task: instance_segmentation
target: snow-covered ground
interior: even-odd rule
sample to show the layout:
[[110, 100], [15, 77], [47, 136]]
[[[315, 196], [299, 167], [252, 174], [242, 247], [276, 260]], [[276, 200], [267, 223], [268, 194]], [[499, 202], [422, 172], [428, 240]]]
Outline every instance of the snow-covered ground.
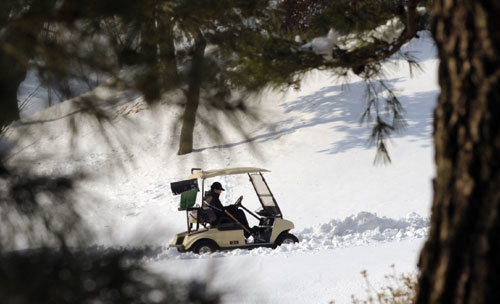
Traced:
[[[151, 269], [169, 276], [209, 278], [215, 287], [227, 292], [226, 303], [328, 303], [331, 299], [338, 303], [349, 302], [351, 294], [363, 295], [365, 287], [360, 271], [367, 270], [374, 285], [382, 284], [383, 275], [391, 271], [390, 265], [395, 264], [396, 271], [415, 272], [418, 254], [426, 235], [431, 198], [431, 180], [434, 175], [432, 140], [432, 113], [438, 93], [435, 52], [430, 39], [421, 38], [405, 48], [415, 52], [424, 71], [411, 78], [406, 66], [402, 65], [396, 70], [390, 62], [387, 82], [395, 89], [407, 112], [408, 129], [392, 138], [389, 147], [392, 164], [387, 166], [373, 166], [375, 149], [367, 145], [370, 129], [358, 123], [364, 105], [362, 81], [353, 76], [347, 88], [324, 72], [312, 72], [304, 80], [301, 90], [282, 93], [269, 92], [253, 104], [261, 112], [262, 123], [244, 119], [241, 124], [251, 140], [245, 140], [224, 117], [214, 117], [225, 132], [224, 144], [217, 143], [206, 135], [202, 125], [196, 125], [195, 144], [196, 153], [177, 157], [175, 143], [177, 134], [171, 134], [180, 111], [163, 106], [148, 110], [139, 99], [110, 107], [110, 123], [96, 121], [79, 112], [78, 100], [64, 102], [26, 118], [10, 130], [9, 139], [17, 140], [12, 161], [31, 158], [36, 171], [50, 173], [69, 173], [76, 169], [84, 169], [90, 177], [79, 186], [80, 207], [86, 219], [96, 232], [96, 244], [126, 246], [149, 245], [166, 247], [157, 257], [145, 259]], [[185, 230], [185, 214], [177, 211], [178, 197], [172, 197], [169, 183], [188, 177], [191, 167], [210, 169], [240, 166], [262, 167], [273, 171], [265, 176], [285, 216], [296, 224], [293, 232], [299, 237], [300, 243], [272, 249], [241, 250], [199, 256], [189, 253], [181, 254], [167, 247], [174, 234]], [[232, 176], [218, 179], [227, 190], [221, 197], [223, 203], [232, 204], [240, 194], [244, 196], [243, 204], [252, 210], [260, 206], [247, 178]], [[97, 89], [95, 93], [104, 98], [109, 97], [109, 91]], [[131, 95], [121, 97], [126, 101]]]

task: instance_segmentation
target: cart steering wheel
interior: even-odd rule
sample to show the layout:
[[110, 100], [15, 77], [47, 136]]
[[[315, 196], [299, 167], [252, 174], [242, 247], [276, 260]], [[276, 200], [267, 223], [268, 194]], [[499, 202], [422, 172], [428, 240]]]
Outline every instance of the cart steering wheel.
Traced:
[[241, 206], [241, 203], [243, 199], [243, 198], [242, 194], [236, 201], [234, 204], [236, 206]]

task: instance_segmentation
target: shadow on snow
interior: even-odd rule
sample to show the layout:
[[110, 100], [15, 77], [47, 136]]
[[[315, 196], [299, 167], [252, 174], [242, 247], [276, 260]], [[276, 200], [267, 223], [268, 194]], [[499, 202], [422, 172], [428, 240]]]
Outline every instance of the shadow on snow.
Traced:
[[[332, 154], [342, 152], [355, 148], [369, 148], [369, 139], [372, 127], [359, 123], [366, 104], [365, 91], [365, 84], [362, 80], [348, 85], [334, 85], [323, 88], [313, 93], [283, 104], [285, 113], [296, 114], [292, 117], [278, 122], [271, 126], [264, 126], [257, 129], [255, 133], [264, 131], [265, 132], [242, 141], [196, 149], [194, 151], [199, 152], [210, 149], [219, 149], [230, 148], [251, 142], [262, 143], [277, 139], [303, 129], [325, 124], [332, 124], [331, 129], [345, 135], [340, 139], [333, 141], [330, 148], [322, 150], [317, 152]], [[430, 137], [432, 129], [432, 111], [435, 105], [438, 93], [436, 90], [420, 92], [416, 94], [401, 94], [400, 90], [394, 90], [406, 112], [404, 116], [408, 124], [407, 128], [398, 134], [393, 134], [390, 138], [407, 138], [411, 141], [421, 141], [424, 148], [431, 144]], [[392, 90], [397, 83], [403, 80], [402, 78], [396, 78], [384, 81]]]

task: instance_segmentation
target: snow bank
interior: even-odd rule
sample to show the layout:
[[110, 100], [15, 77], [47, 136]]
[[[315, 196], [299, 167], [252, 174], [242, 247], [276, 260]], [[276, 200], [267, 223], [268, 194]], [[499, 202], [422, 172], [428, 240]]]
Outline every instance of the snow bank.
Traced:
[[379, 217], [375, 213], [365, 212], [362, 212], [348, 217], [343, 220], [339, 220], [333, 219], [327, 223], [318, 225], [298, 231], [292, 231], [299, 239], [299, 243], [283, 245], [274, 250], [269, 248], [259, 248], [251, 250], [237, 250], [222, 252], [218, 252], [206, 255], [198, 255], [190, 252], [186, 253], [180, 253], [175, 249], [169, 247], [152, 259], [154, 260], [171, 259], [199, 259], [234, 256], [249, 255], [253, 256], [264, 255], [286, 255], [289, 253], [301, 253], [357, 246], [375, 243], [387, 242], [426, 237], [428, 232], [429, 220], [415, 213], [408, 214], [405, 218], [399, 219], [395, 219], [384, 217]]
[[297, 233], [302, 245], [306, 244], [311, 247], [317, 247], [318, 243], [322, 247], [331, 248], [344, 247], [369, 243], [374, 242], [401, 240], [409, 238], [421, 238], [426, 236], [429, 224], [429, 220], [415, 213], [410, 213], [404, 218], [398, 220], [390, 218], [377, 216], [376, 213], [365, 212], [361, 212], [356, 215], [350, 216], [341, 221], [335, 219], [327, 223], [303, 230]]

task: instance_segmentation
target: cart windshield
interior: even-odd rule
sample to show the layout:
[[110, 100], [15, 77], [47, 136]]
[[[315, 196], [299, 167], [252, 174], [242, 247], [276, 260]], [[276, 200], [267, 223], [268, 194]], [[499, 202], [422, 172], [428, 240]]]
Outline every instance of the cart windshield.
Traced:
[[260, 202], [261, 202], [263, 209], [271, 215], [281, 217], [281, 212], [276, 201], [269, 188], [262, 174], [260, 173], [249, 173], [250, 180], [253, 185]]

